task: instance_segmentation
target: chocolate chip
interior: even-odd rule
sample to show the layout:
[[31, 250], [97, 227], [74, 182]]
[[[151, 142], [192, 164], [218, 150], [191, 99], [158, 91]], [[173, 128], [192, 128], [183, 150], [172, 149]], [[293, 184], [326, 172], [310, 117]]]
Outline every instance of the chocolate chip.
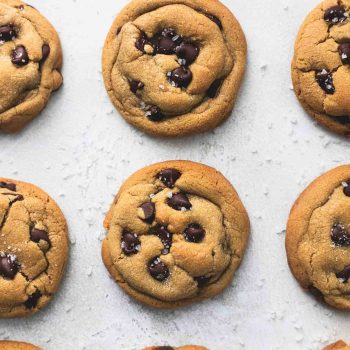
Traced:
[[124, 230], [122, 235], [121, 244], [122, 249], [125, 254], [128, 255], [136, 254], [139, 252], [141, 243], [137, 235], [128, 231]]
[[145, 33], [141, 31], [139, 38], [136, 40], [135, 45], [137, 49], [143, 52], [145, 52], [144, 50], [144, 46], [148, 43], [148, 39]]
[[223, 28], [222, 24], [218, 17], [215, 16], [211, 14], [205, 14], [208, 18], [218, 25], [218, 26], [220, 29], [221, 31]]
[[151, 40], [155, 49], [155, 53], [168, 55], [176, 53], [175, 52], [176, 47], [180, 44], [182, 40], [181, 36], [177, 35], [174, 29], [170, 28], [165, 28], [160, 32], [155, 35]]
[[195, 61], [198, 56], [199, 52], [199, 48], [193, 44], [188, 43], [184, 43], [182, 44], [176, 48], [176, 53], [177, 57], [183, 60], [181, 64], [183, 63], [183, 65], [187, 66], [191, 64]]
[[334, 94], [335, 90], [333, 83], [332, 73], [327, 71], [328, 70], [323, 69], [321, 72], [317, 72], [316, 75], [316, 80], [320, 87], [328, 94]]
[[190, 242], [197, 243], [198, 243], [203, 240], [204, 236], [205, 236], [205, 232], [204, 229], [198, 224], [194, 223], [189, 225], [188, 226], [184, 232], [185, 239]]
[[321, 291], [317, 288], [312, 285], [310, 285], [309, 288], [309, 292], [315, 297], [320, 300], [323, 300], [324, 298], [324, 297]]
[[165, 263], [161, 261], [159, 257], [152, 258], [148, 265], [148, 270], [152, 277], [157, 280], [161, 282], [165, 280], [169, 277], [169, 270]]
[[159, 347], [155, 347], [154, 350], [175, 350], [173, 347], [169, 346], [157, 346]]
[[350, 179], [349, 181], [343, 182], [343, 193], [348, 197], [350, 197]]
[[331, 239], [335, 245], [340, 246], [350, 246], [350, 236], [345, 227], [339, 224], [335, 224], [332, 228], [331, 233]]
[[164, 114], [161, 111], [159, 107], [152, 105], [150, 105], [146, 107], [145, 111], [145, 115], [151, 120], [157, 122], [164, 120], [165, 118]]
[[341, 282], [345, 283], [349, 280], [350, 276], [350, 266], [346, 266], [342, 271], [336, 273], [336, 277], [341, 280]]
[[177, 194], [173, 194], [171, 198], [168, 201], [168, 205], [174, 209], [180, 211], [185, 211], [191, 209], [192, 206], [186, 194], [182, 193], [175, 193]]
[[144, 84], [142, 82], [135, 80], [130, 80], [129, 82], [130, 90], [134, 93], [138, 92], [136, 91], [138, 90], [142, 90], [144, 88]]
[[153, 228], [150, 233], [155, 235], [159, 237], [161, 241], [164, 246], [164, 249], [162, 250], [162, 254], [165, 255], [169, 253], [172, 243], [172, 234], [168, 231], [167, 227], [163, 226], [158, 226], [154, 228]]
[[196, 277], [193, 279], [197, 282], [198, 288], [202, 288], [206, 286], [210, 280], [210, 277], [202, 276], [198, 276], [200, 277]]
[[10, 41], [16, 38], [17, 34], [13, 26], [11, 25], [0, 26], [0, 42], [5, 42]]
[[0, 188], [5, 188], [11, 191], [16, 191], [16, 185], [12, 183], [0, 182]]
[[33, 242], [38, 243], [40, 242], [40, 240], [46, 241], [49, 245], [50, 246], [51, 246], [51, 242], [50, 240], [47, 232], [43, 230], [40, 230], [34, 227], [33, 226], [30, 230], [30, 238]]
[[333, 117], [329, 116], [332, 120], [336, 122], [344, 125], [349, 124], [350, 124], [350, 117], [346, 116], [341, 116]]
[[41, 63], [45, 62], [45, 61], [48, 57], [50, 53], [51, 50], [49, 45], [48, 44], [44, 44], [42, 47], [42, 56]]
[[26, 308], [28, 309], [32, 309], [36, 307], [40, 298], [41, 298], [42, 294], [39, 290], [38, 290], [33, 293], [33, 294], [29, 296], [26, 302], [24, 303]]
[[216, 79], [211, 85], [207, 91], [206, 94], [209, 98], [215, 98], [220, 87], [222, 83], [222, 80], [220, 79]]
[[350, 43], [341, 43], [338, 48], [341, 60], [343, 64], [350, 64]]
[[20, 66], [23, 66], [28, 64], [29, 62], [29, 58], [26, 50], [24, 46], [20, 45], [22, 46], [17, 46], [12, 52], [12, 56], [11, 60], [13, 64]]
[[24, 9], [24, 5], [21, 5], [17, 8], [21, 11], [25, 10]]
[[179, 67], [168, 73], [169, 80], [173, 86], [177, 87], [181, 87], [185, 88], [191, 83], [192, 79], [192, 72], [188, 69], [184, 67]]
[[336, 5], [338, 6], [334, 6], [327, 9], [324, 14], [324, 19], [327, 23], [328, 22], [335, 24], [344, 22], [345, 20], [349, 18], [349, 16], [346, 12], [345, 8], [341, 5]]
[[4, 255], [0, 255], [0, 276], [11, 279], [15, 279], [14, 278], [18, 271], [19, 267], [15, 256], [6, 254]]
[[145, 221], [150, 223], [153, 222], [153, 221], [155, 217], [155, 204], [151, 202], [145, 202], [147, 203], [143, 203], [140, 207], [142, 210], [144, 215], [144, 219]]
[[175, 185], [176, 181], [180, 178], [181, 174], [178, 170], [171, 168], [167, 169], [165, 169], [161, 171], [157, 174], [157, 178], [167, 187], [169, 188], [173, 188]]

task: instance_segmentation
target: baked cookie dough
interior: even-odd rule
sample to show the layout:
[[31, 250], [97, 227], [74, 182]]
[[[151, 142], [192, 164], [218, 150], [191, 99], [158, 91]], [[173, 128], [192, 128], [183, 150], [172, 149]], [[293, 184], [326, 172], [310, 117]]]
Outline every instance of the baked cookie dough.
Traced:
[[318, 122], [324, 126], [338, 133], [350, 137], [350, 101], [349, 97], [350, 81], [350, 0], [325, 0], [308, 15], [299, 32], [295, 45], [295, 51], [292, 66], [292, 78], [295, 92], [299, 100], [307, 112]]
[[345, 343], [344, 341], [340, 340], [335, 343], [329, 345], [322, 350], [350, 350], [350, 346]]
[[206, 348], [201, 346], [189, 345], [187, 346], [176, 347], [166, 346], [158, 346], [148, 347], [143, 350], [209, 350]]
[[174, 308], [212, 297], [223, 291], [229, 284], [243, 257], [249, 233], [249, 218], [233, 186], [216, 170], [204, 165], [188, 161], [169, 161], [149, 166], [138, 171], [125, 182], [117, 195], [104, 223], [108, 233], [102, 247], [103, 260], [112, 277], [128, 294], [144, 304], [159, 308]]
[[3, 350], [41, 350], [41, 349], [33, 345], [27, 343], [14, 341], [1, 341], [0, 339], [0, 349]]
[[231, 12], [217, 0], [132, 0], [116, 18], [107, 37], [104, 48], [102, 61], [105, 86], [114, 105], [128, 122], [150, 134], [173, 137], [207, 131], [217, 126], [231, 114], [244, 72], [246, 60], [246, 42], [241, 27]]
[[50, 23], [33, 7], [18, 0], [0, 0], [0, 82], [1, 86], [0, 93], [0, 131], [9, 132], [17, 132], [42, 111], [46, 105], [52, 92], [60, 87], [62, 83], [62, 77], [60, 72], [62, 61], [61, 47], [58, 35]]
[[320, 176], [309, 185], [296, 201], [291, 211], [288, 222], [286, 237], [286, 247], [289, 265], [293, 274], [303, 288], [307, 289], [318, 298], [323, 300], [331, 306], [341, 309], [350, 310], [350, 186], [350, 165], [345, 165], [334, 169]]
[[0, 178], [0, 317], [13, 317], [24, 316], [35, 313], [49, 302], [57, 290], [65, 267], [68, 254], [68, 237], [66, 221], [61, 211], [55, 202], [44, 192], [32, 184]]

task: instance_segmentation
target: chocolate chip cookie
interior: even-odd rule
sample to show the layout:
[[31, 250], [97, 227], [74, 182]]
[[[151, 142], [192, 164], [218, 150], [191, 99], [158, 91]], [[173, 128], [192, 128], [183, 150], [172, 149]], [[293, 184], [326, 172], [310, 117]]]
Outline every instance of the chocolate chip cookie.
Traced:
[[60, 87], [62, 83], [62, 77], [60, 72], [62, 61], [62, 53], [58, 35], [50, 23], [33, 7], [18, 0], [0, 0], [0, 81], [1, 85], [0, 94], [0, 130], [6, 132], [16, 132], [23, 128], [27, 123], [41, 112], [46, 105], [52, 92]]
[[112, 206], [106, 217], [104, 225], [108, 232], [102, 247], [102, 254], [105, 265], [115, 280], [130, 296], [147, 305], [160, 308], [173, 308], [212, 297], [228, 286], [243, 257], [249, 233], [249, 218], [236, 192], [229, 182], [216, 170], [204, 165], [187, 161], [169, 161], [152, 165], [138, 171], [125, 182], [118, 193]]
[[143, 350], [209, 350], [206, 348], [201, 346], [189, 345], [187, 346], [176, 347], [166, 346], [158, 346], [148, 347]]
[[246, 42], [241, 27], [231, 12], [217, 0], [132, 0], [116, 18], [107, 37], [103, 52], [103, 75], [107, 91], [114, 105], [128, 122], [151, 134], [171, 137], [207, 131], [217, 126], [231, 114], [244, 72], [246, 59]]
[[325, 0], [308, 15], [299, 32], [295, 45], [295, 52], [292, 64], [292, 78], [296, 95], [307, 112], [322, 125], [342, 135], [350, 136], [350, 102], [349, 98], [350, 80], [350, 0]]
[[1, 341], [0, 339], [0, 349], [3, 350], [41, 350], [41, 349], [33, 345], [27, 343], [14, 341]]
[[307, 289], [318, 298], [337, 308], [350, 310], [350, 175], [350, 165], [345, 165], [329, 171], [312, 182], [300, 196], [295, 203], [291, 211], [287, 227], [286, 246], [289, 264], [292, 272], [303, 288]]
[[57, 290], [65, 268], [68, 252], [68, 237], [66, 221], [61, 211], [55, 202], [44, 192], [35, 186], [27, 183], [0, 178], [0, 317], [10, 317], [25, 316], [36, 312], [49, 302]]
[[350, 346], [345, 343], [344, 341], [340, 340], [335, 343], [329, 345], [322, 350], [350, 350]]

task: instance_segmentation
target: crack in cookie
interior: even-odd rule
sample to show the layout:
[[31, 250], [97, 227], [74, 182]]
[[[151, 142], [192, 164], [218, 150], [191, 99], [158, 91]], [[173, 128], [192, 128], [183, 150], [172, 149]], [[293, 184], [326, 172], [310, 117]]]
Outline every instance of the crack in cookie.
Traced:
[[246, 45], [244, 35], [239, 24], [229, 10], [218, 1], [191, 0], [154, 0], [146, 2], [138, 0], [134, 0], [120, 13], [114, 22], [106, 40], [103, 53], [103, 74], [106, 88], [113, 103], [127, 121], [149, 133], [164, 136], [176, 136], [206, 131], [220, 124], [231, 113], [244, 71], [246, 58]]
[[188, 304], [211, 297], [221, 292], [229, 284], [243, 257], [249, 233], [249, 220], [245, 210], [236, 192], [224, 177], [212, 168], [196, 163], [184, 161], [171, 161], [152, 165], [139, 171], [128, 179], [120, 190], [105, 220], [105, 227], [109, 231], [103, 243], [102, 254], [106, 266], [111, 274], [124, 290], [139, 301], [155, 307], [170, 308]]

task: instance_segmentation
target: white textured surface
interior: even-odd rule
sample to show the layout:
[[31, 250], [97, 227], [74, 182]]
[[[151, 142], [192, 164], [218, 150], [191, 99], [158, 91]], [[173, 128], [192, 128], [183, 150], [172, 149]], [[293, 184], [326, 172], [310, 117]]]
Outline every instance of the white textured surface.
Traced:
[[[60, 291], [48, 308], [31, 318], [0, 321], [0, 337], [30, 341], [48, 350], [79, 349], [95, 350], [114, 349], [138, 350], [147, 345], [196, 343], [206, 345], [212, 350], [237, 349], [313, 349], [318, 350], [326, 343], [343, 337], [350, 341], [348, 315], [320, 305], [300, 289], [288, 270], [284, 248], [284, 230], [290, 207], [303, 188], [323, 171], [348, 161], [349, 143], [315, 126], [298, 104], [291, 88], [290, 63], [295, 36], [301, 22], [318, 0], [283, 0], [224, 0], [236, 15], [245, 30], [249, 47], [249, 56], [247, 73], [233, 116], [222, 126], [211, 133], [177, 140], [166, 140], [151, 138], [131, 127], [119, 117], [108, 99], [101, 77], [100, 57], [104, 39], [115, 16], [127, 0], [76, 0], [46, 1], [32, 0], [32, 4], [50, 19], [60, 33], [65, 55], [65, 85], [52, 99], [46, 110], [19, 135], [0, 136], [0, 167], [2, 176], [28, 181], [40, 186], [58, 201], [69, 222], [72, 249], [66, 277]], [[102, 221], [115, 192], [125, 178], [141, 167], [161, 160], [182, 158], [206, 163], [222, 171], [238, 190], [251, 218], [252, 234], [246, 257], [231, 288], [214, 300], [171, 312], [150, 310], [131, 301], [108, 276], [100, 257], [100, 244], [104, 233]]]

